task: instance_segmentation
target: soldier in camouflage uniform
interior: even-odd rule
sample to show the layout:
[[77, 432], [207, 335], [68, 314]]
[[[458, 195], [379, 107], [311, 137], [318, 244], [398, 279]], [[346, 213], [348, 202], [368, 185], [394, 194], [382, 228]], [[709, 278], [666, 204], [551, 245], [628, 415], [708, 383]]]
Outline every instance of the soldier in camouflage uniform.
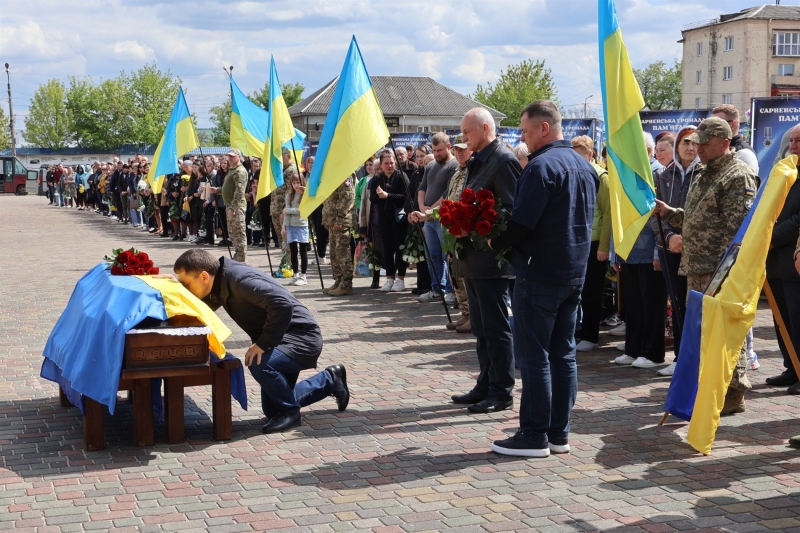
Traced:
[[[459, 167], [451, 177], [446, 195], [447, 198], [453, 201], [458, 201], [464, 186], [464, 181], [466, 174], [466, 161], [471, 157], [472, 153], [463, 141], [462, 135], [459, 134], [456, 138], [453, 147], [455, 156], [458, 161]], [[459, 321], [446, 324], [446, 328], [455, 330], [460, 333], [471, 333], [471, 325], [469, 315], [469, 310], [468, 297], [463, 278], [453, 279], [453, 287], [461, 317]]]
[[[690, 187], [684, 209], [670, 207], [657, 199], [657, 210], [666, 222], [683, 229], [682, 238], [674, 238], [669, 241], [670, 251], [682, 252], [679, 274], [687, 276], [688, 289], [703, 293], [712, 278], [717, 266], [753, 204], [756, 192], [756, 176], [751, 168], [736, 157], [735, 152], [728, 150], [732, 133], [727, 121], [717, 117], [712, 117], [703, 121], [694, 132], [685, 139], [698, 143], [698, 154], [702, 162], [706, 165]], [[746, 375], [746, 353], [743, 345], [732, 379], [721, 415], [745, 411], [744, 392], [752, 387]]]
[[283, 246], [283, 236], [281, 235], [282, 221], [281, 217], [286, 203], [285, 198], [292, 179], [298, 174], [297, 167], [291, 163], [291, 153], [287, 148], [282, 148], [283, 169], [283, 185], [274, 190], [270, 195], [270, 212], [273, 226], [277, 235], [276, 237], [279, 248]]
[[355, 186], [358, 178], [353, 173], [324, 202], [322, 213], [322, 225], [328, 229], [330, 237], [330, 262], [335, 282], [332, 287], [323, 291], [332, 296], [344, 296], [353, 294], [352, 286], [353, 276], [353, 256], [351, 252], [351, 229], [356, 226], [355, 215]]
[[233, 242], [235, 249], [234, 260], [242, 263], [246, 262], [246, 251], [247, 245], [245, 225], [246, 205], [245, 195], [248, 178], [247, 171], [241, 163], [242, 155], [238, 149], [233, 148], [228, 153], [229, 168], [222, 186], [222, 194], [224, 202], [227, 207], [227, 216], [229, 236]]

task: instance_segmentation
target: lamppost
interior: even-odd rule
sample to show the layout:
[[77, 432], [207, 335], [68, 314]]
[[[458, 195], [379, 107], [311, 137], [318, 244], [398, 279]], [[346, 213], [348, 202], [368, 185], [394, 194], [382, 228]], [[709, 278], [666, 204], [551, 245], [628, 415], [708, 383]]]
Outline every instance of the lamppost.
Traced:
[[14, 123], [14, 118], [12, 102], [12, 94], [10, 80], [9, 63], [5, 63], [5, 67], [8, 81], [8, 87], [9, 109], [10, 121], [11, 139], [12, 155], [16, 158], [16, 143]]
[[587, 115], [587, 103], [588, 99], [593, 97], [593, 95], [591, 95], [587, 97], [584, 102], [584, 108], [583, 119], [588, 118]]

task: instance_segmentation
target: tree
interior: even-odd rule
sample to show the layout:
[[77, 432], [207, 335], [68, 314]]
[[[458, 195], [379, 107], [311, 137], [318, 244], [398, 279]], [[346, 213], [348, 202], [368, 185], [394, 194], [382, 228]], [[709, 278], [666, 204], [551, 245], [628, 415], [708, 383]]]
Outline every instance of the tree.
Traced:
[[213, 125], [212, 132], [212, 139], [215, 146], [230, 146], [230, 121], [232, 110], [232, 104], [230, 94], [226, 101], [221, 105], [211, 107], [209, 111], [210, 115], [210, 119]]
[[0, 150], [4, 150], [10, 147], [10, 120], [5, 116], [4, 111], [2, 107], [0, 107]]
[[513, 126], [519, 126], [519, 116], [526, 105], [533, 101], [541, 99], [547, 99], [555, 101], [557, 106], [557, 93], [550, 68], [546, 68], [544, 60], [526, 60], [521, 63], [509, 66], [506, 72], [501, 71], [500, 78], [496, 84], [487, 83], [485, 88], [481, 85], [477, 86], [475, 93], [472, 97], [477, 101], [504, 113], [508, 117], [502, 121], [504, 125]]
[[650, 110], [677, 109], [681, 108], [682, 76], [682, 63], [676, 60], [672, 68], [667, 68], [665, 61], [657, 61], [642, 69], [634, 69], [634, 74], [639, 84], [645, 103], [646, 108]]
[[71, 143], [73, 130], [70, 117], [66, 105], [66, 87], [60, 80], [52, 79], [39, 86], [30, 102], [29, 111], [25, 119], [25, 138], [28, 143], [34, 146], [56, 149], [67, 147]]
[[161, 138], [172, 111], [181, 84], [181, 80], [169, 71], [162, 73], [153, 62], [152, 66], [148, 64], [127, 76], [123, 71], [118, 79], [124, 82], [128, 90], [131, 106], [131, 141], [136, 143], [157, 144]]
[[[290, 107], [302, 99], [302, 94], [305, 89], [304, 85], [300, 83], [281, 84], [281, 89], [283, 97], [287, 107]], [[248, 96], [253, 102], [266, 110], [269, 110], [269, 83], [267, 82], [262, 89], [255, 91]]]

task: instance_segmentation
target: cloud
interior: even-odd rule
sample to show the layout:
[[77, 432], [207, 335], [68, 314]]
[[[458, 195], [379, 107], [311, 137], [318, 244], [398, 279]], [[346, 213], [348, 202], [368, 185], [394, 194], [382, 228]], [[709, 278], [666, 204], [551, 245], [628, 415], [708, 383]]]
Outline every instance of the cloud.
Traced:
[[142, 45], [137, 40], [128, 40], [124, 41], [118, 41], [114, 43], [113, 48], [115, 59], [123, 61], [133, 61], [146, 62], [153, 58], [153, 49]]

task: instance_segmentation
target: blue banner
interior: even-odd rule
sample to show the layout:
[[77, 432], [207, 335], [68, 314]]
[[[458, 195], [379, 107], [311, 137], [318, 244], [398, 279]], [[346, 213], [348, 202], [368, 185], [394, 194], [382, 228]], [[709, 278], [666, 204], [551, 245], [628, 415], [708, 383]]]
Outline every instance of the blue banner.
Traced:
[[763, 175], [767, 175], [777, 161], [789, 156], [789, 131], [800, 122], [800, 98], [763, 98], [765, 99], [753, 99], [751, 144], [757, 155], [759, 166]]
[[[391, 133], [390, 136], [395, 148], [404, 147], [411, 144], [415, 149], [421, 145], [430, 144], [430, 140], [433, 134], [432, 133], [416, 132], [407, 132], [405, 133]], [[389, 148], [391, 145], [387, 145]]]
[[500, 142], [506, 143], [515, 148], [521, 141], [521, 129], [514, 127], [501, 127], [503, 126], [497, 128], [497, 137], [502, 141]]
[[676, 133], [685, 126], [697, 126], [701, 121], [710, 116], [710, 111], [706, 109], [702, 110], [671, 110], [643, 111], [639, 112], [642, 125], [644, 131], [651, 133], [654, 138], [660, 133], [664, 131], [668, 131]]
[[562, 119], [562, 131], [565, 140], [570, 140], [575, 137], [583, 135], [586, 135], [596, 140], [595, 131], [595, 125], [596, 119]]

